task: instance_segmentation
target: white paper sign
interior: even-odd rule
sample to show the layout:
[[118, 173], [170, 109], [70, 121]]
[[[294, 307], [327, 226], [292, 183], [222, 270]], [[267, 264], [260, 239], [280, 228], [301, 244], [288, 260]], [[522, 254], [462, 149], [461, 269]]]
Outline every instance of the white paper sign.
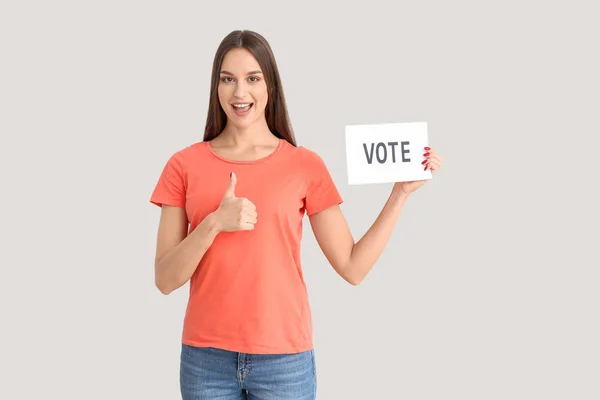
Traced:
[[348, 183], [351, 185], [383, 183], [431, 179], [431, 170], [424, 171], [424, 147], [428, 146], [427, 122], [412, 122], [410, 123], [394, 123], [363, 125], [351, 125], [345, 127]]

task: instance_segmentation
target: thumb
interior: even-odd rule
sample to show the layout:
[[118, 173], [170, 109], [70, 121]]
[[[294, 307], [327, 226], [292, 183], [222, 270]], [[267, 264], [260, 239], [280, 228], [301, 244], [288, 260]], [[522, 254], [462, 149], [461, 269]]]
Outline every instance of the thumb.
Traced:
[[235, 197], [235, 187], [237, 182], [237, 178], [235, 174], [235, 173], [232, 172], [230, 176], [230, 181], [225, 193], [224, 197]]

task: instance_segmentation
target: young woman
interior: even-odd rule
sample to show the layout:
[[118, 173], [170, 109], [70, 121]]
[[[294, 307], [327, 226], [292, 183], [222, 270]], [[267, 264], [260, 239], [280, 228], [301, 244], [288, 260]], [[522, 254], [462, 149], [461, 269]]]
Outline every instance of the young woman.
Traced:
[[[162, 207], [158, 232], [155, 269], [156, 285], [162, 293], [168, 294], [190, 281], [189, 300], [183, 325], [180, 382], [182, 399], [204, 399], [307, 400], [316, 398], [316, 376], [311, 315], [300, 257], [303, 215], [307, 214], [316, 239], [326, 258], [338, 274], [352, 285], [360, 284], [383, 250], [407, 197], [427, 181], [396, 182], [381, 213], [361, 239], [355, 242], [339, 206], [342, 200], [324, 162], [316, 153], [296, 144], [289, 122], [280, 76], [270, 45], [261, 35], [250, 31], [234, 31], [224, 38], [217, 50], [213, 65], [208, 115], [203, 140], [178, 151], [169, 158], [149, 201]], [[441, 160], [431, 148], [424, 148], [423, 165], [434, 172], [440, 168]]]

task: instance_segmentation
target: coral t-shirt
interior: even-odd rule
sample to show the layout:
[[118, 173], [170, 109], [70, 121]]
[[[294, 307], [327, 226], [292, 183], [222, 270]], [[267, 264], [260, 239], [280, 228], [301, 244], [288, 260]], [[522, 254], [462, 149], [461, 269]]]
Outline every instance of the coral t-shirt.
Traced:
[[312, 151], [281, 139], [274, 153], [255, 161], [237, 161], [227, 160], [214, 151], [208, 142], [197, 142], [174, 153], [166, 163], [150, 199], [152, 203], [160, 206], [164, 204], [185, 208], [190, 225], [189, 233], [210, 213], [218, 208], [233, 172], [237, 175], [235, 196], [247, 198], [257, 206], [257, 222], [253, 231], [220, 232], [201, 260], [190, 280], [189, 299], [183, 323], [182, 343], [202, 347], [214, 347], [237, 352], [263, 354], [294, 353], [313, 349], [311, 312], [302, 268], [300, 248], [304, 215], [311, 215], [343, 201], [322, 158]]

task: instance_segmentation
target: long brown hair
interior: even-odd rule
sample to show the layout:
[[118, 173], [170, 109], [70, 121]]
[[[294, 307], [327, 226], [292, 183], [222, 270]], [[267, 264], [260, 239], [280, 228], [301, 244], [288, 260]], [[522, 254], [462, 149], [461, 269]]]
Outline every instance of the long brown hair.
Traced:
[[213, 63], [208, 112], [204, 135], [204, 141], [210, 141], [219, 135], [225, 127], [227, 120], [226, 115], [220, 104], [218, 96], [218, 87], [222, 62], [227, 52], [233, 49], [240, 48], [248, 50], [256, 59], [263, 73], [268, 91], [268, 101], [265, 111], [266, 122], [271, 132], [279, 138], [285, 140], [296, 147], [296, 142], [289, 118], [280, 76], [275, 58], [272, 50], [266, 39], [258, 33], [247, 30], [236, 30], [227, 35], [220, 44], [216, 52]]

